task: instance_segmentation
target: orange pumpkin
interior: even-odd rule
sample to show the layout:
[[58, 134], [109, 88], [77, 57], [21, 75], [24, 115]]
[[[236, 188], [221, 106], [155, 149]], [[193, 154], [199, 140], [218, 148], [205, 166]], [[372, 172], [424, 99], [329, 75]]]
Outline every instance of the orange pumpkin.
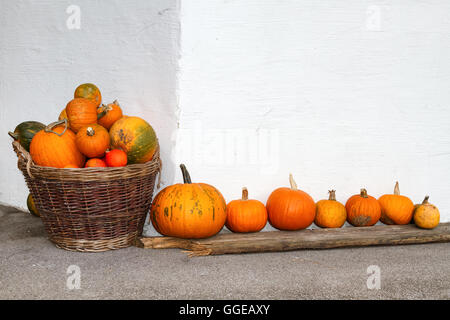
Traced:
[[347, 216], [346, 210], [344, 205], [336, 200], [335, 190], [329, 190], [329, 200], [322, 200], [318, 201], [316, 205], [316, 209], [315, 224], [320, 227], [325, 228], [339, 228], [343, 226], [346, 220]]
[[152, 127], [144, 120], [138, 117], [131, 117], [125, 116], [115, 122], [110, 129], [111, 147], [115, 149], [121, 149], [127, 153], [128, 160], [128, 164], [144, 163], [152, 159], [158, 145], [156, 134]]
[[295, 230], [304, 229], [311, 225], [315, 218], [315, 213], [316, 209], [314, 200], [305, 192], [298, 189], [291, 173], [289, 177], [291, 187], [289, 188], [284, 187], [274, 190], [269, 197], [266, 204], [266, 208], [268, 212], [269, 223], [274, 227], [281, 230]]
[[107, 167], [106, 163], [102, 160], [97, 158], [92, 158], [87, 161], [85, 165], [85, 168], [96, 167]]
[[99, 158], [104, 156], [106, 151], [110, 145], [110, 137], [108, 132], [103, 126], [97, 124], [81, 127], [76, 136], [76, 144], [78, 148], [83, 154], [89, 158]]
[[433, 229], [439, 225], [440, 217], [440, 212], [436, 206], [428, 202], [429, 196], [426, 196], [422, 203], [415, 209], [413, 217], [414, 223], [420, 228], [429, 229]]
[[113, 124], [123, 116], [122, 110], [119, 104], [116, 99], [114, 102], [106, 105], [103, 105], [97, 109], [98, 117], [99, 115], [98, 123], [104, 127], [109, 130]]
[[61, 112], [58, 118], [58, 120], [61, 120], [68, 119], [65, 107]]
[[380, 204], [381, 208], [381, 216], [380, 220], [384, 223], [389, 225], [394, 224], [402, 225], [410, 223], [414, 210], [414, 205], [412, 201], [407, 197], [400, 194], [399, 185], [397, 181], [394, 190], [394, 194], [390, 194], [382, 195], [378, 200]]
[[76, 134], [80, 128], [87, 125], [96, 124], [97, 122], [97, 109], [93, 101], [89, 99], [83, 98], [75, 98], [68, 103], [66, 107], [67, 118], [68, 118], [70, 127]]
[[[49, 125], [44, 129], [38, 132], [33, 138], [30, 145], [30, 154], [33, 160], [36, 165], [59, 168], [63, 168], [70, 164], [82, 167], [85, 161], [85, 157], [78, 149], [76, 145], [76, 135], [71, 130], [67, 128], [67, 120], [62, 120]], [[63, 122], [66, 126], [60, 126]]]
[[268, 216], [264, 204], [257, 200], [248, 199], [248, 192], [247, 188], [243, 188], [242, 193], [242, 199], [232, 201], [227, 204], [227, 215], [226, 224], [227, 228], [234, 232], [257, 232], [264, 228], [267, 222]]
[[118, 149], [114, 149], [108, 152], [107, 152], [104, 158], [106, 160], [104, 160], [107, 166], [110, 167], [119, 167], [126, 166], [127, 164], [127, 154], [122, 150]]
[[352, 225], [356, 227], [373, 226], [379, 221], [381, 213], [381, 209], [379, 204], [377, 200], [373, 197], [367, 194], [367, 190], [362, 188], [360, 194], [350, 197], [347, 201], [345, 206], [347, 213], [347, 221]]
[[84, 83], [86, 84], [82, 84], [77, 87], [74, 93], [74, 98], [84, 98], [89, 99], [93, 101], [96, 107], [96, 108], [100, 106], [102, 99], [102, 97], [100, 91], [97, 86], [91, 83]]
[[165, 188], [157, 194], [152, 204], [150, 215], [151, 222], [156, 230], [163, 235], [184, 238], [204, 238], [212, 236], [219, 232], [223, 227], [226, 220], [226, 203], [221, 193], [214, 187], [208, 184], [202, 183], [192, 183], [188, 172], [183, 164], [180, 166], [183, 174], [184, 184], [176, 184]]

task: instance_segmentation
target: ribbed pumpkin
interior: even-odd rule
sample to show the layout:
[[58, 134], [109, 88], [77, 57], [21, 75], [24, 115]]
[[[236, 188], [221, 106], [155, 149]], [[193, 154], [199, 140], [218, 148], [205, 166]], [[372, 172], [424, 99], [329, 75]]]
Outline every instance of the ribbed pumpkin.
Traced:
[[155, 230], [164, 235], [182, 238], [204, 238], [212, 236], [219, 232], [223, 227], [226, 220], [226, 203], [221, 193], [214, 187], [208, 184], [202, 183], [192, 183], [189, 174], [184, 165], [180, 165], [183, 174], [184, 184], [176, 184], [165, 188], [154, 198], [151, 208], [150, 218]]
[[412, 201], [406, 196], [400, 195], [399, 184], [400, 183], [396, 182], [394, 190], [394, 194], [390, 194], [382, 195], [378, 200], [380, 204], [381, 208], [381, 216], [380, 220], [384, 223], [389, 225], [394, 224], [401, 225], [410, 223], [414, 210], [414, 205]]
[[422, 203], [415, 209], [413, 217], [414, 222], [418, 227], [426, 229], [433, 229], [439, 225], [440, 217], [440, 212], [436, 206], [428, 202], [430, 196], [426, 196]]
[[84, 83], [86, 84], [82, 84], [77, 87], [74, 93], [74, 98], [84, 98], [89, 99], [93, 101], [96, 107], [100, 106], [102, 99], [101, 93], [97, 86], [91, 83]]
[[264, 228], [267, 222], [268, 216], [267, 211], [263, 203], [257, 200], [248, 199], [248, 190], [244, 187], [242, 191], [242, 199], [234, 200], [230, 201], [227, 206], [227, 215], [226, 224], [227, 228], [234, 232], [257, 232]]
[[[35, 165], [59, 168], [63, 168], [70, 164], [79, 167], [83, 167], [85, 161], [85, 157], [78, 149], [75, 142], [76, 136], [71, 130], [67, 128], [67, 120], [62, 120], [48, 125], [45, 129], [38, 132], [33, 138], [30, 145], [30, 154]], [[63, 122], [66, 126], [60, 126]]]
[[98, 123], [104, 127], [109, 130], [113, 124], [123, 116], [122, 109], [116, 99], [114, 102], [106, 105], [103, 105], [96, 110], [99, 115]]
[[34, 199], [33, 199], [31, 194], [29, 194], [27, 198], [27, 207], [29, 211], [33, 216], [40, 217], [40, 214], [37, 209], [35, 205]]
[[138, 117], [132, 117], [124, 116], [113, 124], [110, 130], [111, 144], [111, 148], [116, 149], [121, 149], [127, 153], [128, 164], [144, 163], [151, 160], [157, 148], [157, 139], [156, 134], [152, 127], [144, 120]]
[[97, 124], [81, 127], [76, 136], [76, 144], [80, 152], [89, 158], [99, 158], [104, 156], [106, 151], [110, 145], [110, 137], [108, 132], [103, 126]]
[[70, 127], [76, 134], [80, 128], [87, 125], [96, 124], [97, 122], [97, 108], [95, 104], [92, 100], [84, 98], [75, 98], [68, 103], [66, 107], [67, 118], [68, 118]]
[[19, 142], [21, 146], [29, 152], [30, 143], [35, 134], [45, 128], [45, 125], [39, 122], [35, 121], [27, 121], [23, 122], [16, 126], [14, 132], [8, 132], [9, 135], [15, 140]]
[[297, 185], [294, 180], [291, 173], [289, 177], [291, 187], [289, 188], [284, 187], [274, 190], [269, 197], [266, 204], [266, 208], [268, 212], [269, 223], [274, 227], [281, 230], [295, 230], [304, 229], [311, 225], [315, 218], [315, 203], [311, 196], [305, 192], [298, 189]]
[[68, 119], [66, 109], [64, 108], [61, 112], [58, 118], [59, 122], [61, 120]]
[[349, 198], [346, 203], [345, 207], [347, 212], [347, 221], [352, 225], [356, 227], [373, 226], [379, 221], [381, 213], [381, 209], [377, 199], [367, 194], [367, 190], [362, 188], [360, 194], [355, 195]]
[[344, 205], [336, 200], [335, 190], [329, 190], [329, 200], [321, 200], [316, 203], [316, 209], [315, 224], [320, 227], [325, 228], [339, 228], [343, 226], [346, 220], [347, 216], [346, 210]]

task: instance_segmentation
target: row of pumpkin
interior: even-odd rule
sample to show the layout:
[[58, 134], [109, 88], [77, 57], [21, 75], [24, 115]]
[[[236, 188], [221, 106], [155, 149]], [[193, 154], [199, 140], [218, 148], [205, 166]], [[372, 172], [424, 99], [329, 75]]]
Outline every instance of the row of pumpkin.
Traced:
[[30, 154], [34, 163], [39, 166], [62, 168], [105, 167], [117, 167], [131, 164], [144, 163], [151, 160], [157, 148], [157, 138], [155, 132], [149, 123], [139, 117], [123, 115], [122, 109], [117, 101], [106, 105], [101, 103], [102, 99], [100, 91], [94, 84], [86, 83], [75, 88], [74, 98], [70, 100], [60, 114], [57, 122], [53, 122], [47, 126], [35, 121], [28, 121], [20, 123], [9, 135], [19, 142]]
[[379, 221], [389, 225], [414, 223], [421, 228], [432, 229], [439, 224], [440, 215], [437, 207], [429, 203], [427, 195], [421, 204], [414, 205], [410, 198], [400, 194], [398, 181], [392, 194], [386, 194], [377, 199], [367, 194], [366, 189], [361, 189], [361, 193], [351, 196], [344, 205], [336, 200], [335, 190], [329, 191], [329, 198], [315, 202], [311, 196], [298, 188], [291, 174], [289, 178], [291, 187], [282, 187], [275, 190], [271, 193], [265, 205], [257, 200], [248, 199], [248, 190], [243, 187], [241, 199], [230, 201], [227, 205], [222, 195], [214, 186], [203, 183], [193, 183], [186, 168], [182, 163], [181, 167], [184, 183], [172, 185], [165, 188], [157, 194], [153, 201], [150, 214], [150, 219], [155, 229], [163, 235], [181, 238], [207, 238], [217, 233], [225, 226], [233, 232], [257, 232], [264, 228], [267, 222], [275, 228], [281, 230], [299, 230], [307, 228], [313, 223], [322, 228], [340, 228], [347, 222], [356, 227], [373, 226]]

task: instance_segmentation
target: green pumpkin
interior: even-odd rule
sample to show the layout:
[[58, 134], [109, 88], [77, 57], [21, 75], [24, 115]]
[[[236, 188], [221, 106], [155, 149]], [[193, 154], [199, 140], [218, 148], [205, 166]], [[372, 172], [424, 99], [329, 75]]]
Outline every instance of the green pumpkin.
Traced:
[[21, 123], [15, 128], [14, 132], [10, 132], [8, 133], [13, 139], [18, 141], [21, 145], [23, 147], [29, 152], [29, 147], [32, 139], [36, 133], [45, 128], [45, 125], [39, 122], [35, 121], [27, 121]]
[[33, 199], [30, 193], [27, 198], [27, 206], [31, 214], [37, 217], [40, 217], [40, 213], [38, 211], [36, 207]]

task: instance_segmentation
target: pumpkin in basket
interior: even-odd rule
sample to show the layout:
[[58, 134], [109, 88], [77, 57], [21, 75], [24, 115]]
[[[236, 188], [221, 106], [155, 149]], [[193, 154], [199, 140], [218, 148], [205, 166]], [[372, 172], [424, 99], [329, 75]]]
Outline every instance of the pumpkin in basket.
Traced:
[[269, 197], [266, 204], [270, 224], [274, 227], [281, 230], [297, 230], [304, 229], [311, 225], [314, 221], [316, 208], [315, 203], [311, 196], [305, 192], [298, 189], [297, 185], [294, 180], [291, 173], [289, 177], [291, 187], [289, 188], [284, 187], [274, 190]]
[[67, 119], [68, 119], [70, 128], [76, 133], [84, 126], [98, 123], [97, 122], [97, 108], [95, 104], [92, 100], [84, 98], [75, 98], [68, 103], [66, 107]]
[[14, 132], [7, 132], [14, 140], [18, 141], [25, 150], [29, 152], [30, 143], [35, 134], [41, 130], [45, 128], [45, 125], [39, 122], [35, 121], [27, 121], [23, 122], [16, 126]]
[[257, 200], [248, 199], [248, 190], [244, 187], [242, 191], [242, 199], [230, 201], [227, 206], [227, 215], [226, 224], [227, 228], [234, 232], [257, 232], [264, 228], [267, 222], [268, 217], [266, 208], [265, 208], [264, 204]]
[[397, 181], [394, 188], [394, 194], [386, 194], [381, 196], [378, 200], [381, 207], [381, 217], [380, 219], [383, 223], [391, 225], [394, 224], [400, 225], [407, 224], [411, 221], [413, 215], [414, 209], [414, 205], [412, 201], [407, 197], [400, 194], [399, 185]]
[[85, 157], [78, 149], [76, 145], [76, 135], [67, 126], [67, 120], [62, 120], [49, 125], [44, 129], [38, 132], [33, 138], [30, 145], [30, 154], [33, 160], [36, 165], [49, 167], [62, 168], [70, 164], [75, 165], [79, 167], [83, 167], [85, 161]]
[[82, 84], [77, 87], [74, 93], [74, 98], [84, 98], [89, 99], [93, 101], [96, 107], [100, 106], [102, 99], [101, 93], [97, 86], [91, 83], [84, 83], [86, 84]]
[[219, 232], [223, 227], [226, 220], [226, 204], [222, 195], [214, 186], [203, 183], [192, 183], [186, 167], [182, 164], [180, 166], [183, 174], [184, 184], [177, 184], [164, 188], [154, 199], [151, 207], [150, 218], [155, 230], [164, 235], [183, 238], [204, 238], [212, 236]]
[[76, 136], [76, 144], [80, 152], [89, 158], [99, 158], [103, 156], [110, 145], [110, 137], [108, 132], [105, 128], [100, 125], [96, 124], [92, 124], [87, 126], [81, 127]]
[[109, 130], [113, 124], [123, 116], [122, 109], [116, 99], [114, 102], [106, 105], [103, 105], [97, 109], [98, 117], [98, 123], [104, 127]]
[[158, 146], [156, 134], [152, 127], [144, 120], [138, 117], [124, 116], [115, 122], [110, 129], [111, 148], [116, 149], [121, 149], [127, 153], [128, 164], [134, 164], [143, 163], [152, 160]]
[[349, 198], [346, 203], [345, 206], [347, 213], [347, 221], [352, 225], [356, 227], [360, 227], [371, 226], [375, 225], [379, 220], [381, 213], [381, 209], [379, 204], [377, 200], [372, 196], [368, 195], [366, 189], [362, 188], [359, 194], [354, 195]]

